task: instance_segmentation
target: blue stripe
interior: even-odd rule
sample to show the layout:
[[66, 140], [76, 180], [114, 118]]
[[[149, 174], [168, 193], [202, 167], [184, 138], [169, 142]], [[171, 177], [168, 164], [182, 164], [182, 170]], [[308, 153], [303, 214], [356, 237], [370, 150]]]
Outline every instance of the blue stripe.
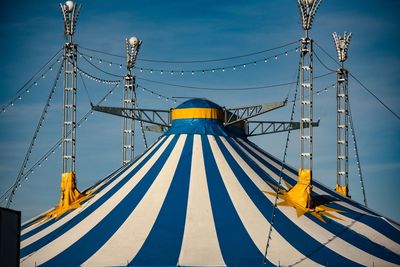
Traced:
[[[338, 199], [351, 205], [372, 215], [368, 215], [364, 214], [360, 217], [360, 213], [353, 210], [349, 208], [333, 202], [329, 204], [330, 207], [338, 209], [344, 211], [342, 215], [351, 219], [356, 219], [361, 222], [373, 228], [379, 232], [383, 235], [397, 243], [400, 243], [400, 235], [398, 230], [387, 222], [374, 212], [370, 210], [358, 203], [348, 199], [344, 197], [332, 190], [328, 188], [313, 180], [314, 186], [326, 192], [330, 193], [333, 197]], [[266, 166], [279, 176], [280, 171], [272, 165], [257, 155], [239, 142], [240, 146], [246, 151], [259, 160], [262, 164]], [[246, 142], [258, 151], [272, 160], [278, 164], [282, 164], [267, 153], [263, 151], [259, 148], [250, 142]], [[282, 175], [283, 179], [293, 186], [298, 182], [284, 173]], [[285, 164], [285, 169], [287, 169], [297, 176], [296, 171], [291, 167]], [[313, 192], [314, 197], [320, 195], [314, 192]], [[373, 215], [379, 216], [379, 217], [371, 216]]]
[[191, 164], [193, 145], [193, 135], [189, 135], [186, 141], [175, 173], [169, 190], [157, 219], [148, 237], [135, 258], [131, 261], [130, 265], [138, 266], [149, 265], [169, 265], [173, 266], [177, 264], [179, 259], [182, 243], [185, 224], [189, 187], [191, 168]]
[[255, 245], [243, 225], [224, 185], [209, 143], [207, 137], [208, 136], [201, 136], [204, 156], [205, 167], [208, 186], [215, 225], [219, 243], [224, 260], [227, 266], [253, 266], [262, 264], [264, 257]]
[[[324, 191], [326, 191], [330, 193], [335, 197], [342, 201], [358, 208], [359, 209], [372, 214], [377, 215], [376, 213], [368, 209], [364, 206], [359, 203], [345, 197], [331, 189], [322, 184], [315, 180], [313, 180], [313, 184], [314, 186], [319, 188]], [[252, 143], [247, 141], [246, 143], [248, 144], [259, 152], [273, 161], [277, 164], [281, 165], [283, 163], [282, 162]], [[292, 167], [286, 164], [284, 164], [286, 170], [288, 170], [297, 176], [298, 174], [297, 170], [296, 170]], [[296, 184], [297, 181], [289, 177], [287, 178], [289, 178], [288, 182], [292, 185]], [[267, 163], [265, 163], [269, 165], [271, 164]]]
[[59, 228], [56, 229], [52, 232], [46, 235], [29, 245], [24, 248], [20, 250], [20, 258], [24, 257], [37, 250], [54, 240], [66, 232], [79, 223], [93, 212], [105, 202], [124, 185], [128, 182], [135, 173], [142, 168], [145, 163], [151, 158], [166, 140], [164, 139], [158, 143], [156, 148], [129, 174], [125, 177], [117, 184], [105, 194], [90, 206], [84, 209], [77, 215]]
[[[373, 242], [361, 235], [355, 232], [348, 227], [342, 225], [332, 220], [326, 223], [319, 220], [310, 214], [305, 215], [321, 227], [331, 232], [335, 238], [338, 237], [343, 240], [351, 244], [368, 253], [384, 260], [395, 264], [400, 265], [400, 256], [393, 252], [385, 248], [379, 244]], [[363, 217], [363, 213], [358, 216]]]
[[79, 265], [84, 262], [104, 245], [125, 221], [137, 206], [152, 184], [159, 173], [177, 142], [179, 136], [174, 136], [174, 138], [154, 164], [150, 169], [138, 183], [125, 197], [106, 217], [76, 242], [65, 250], [53, 258], [43, 264], [43, 266], [62, 266], [66, 261], [72, 265]]
[[[334, 235], [340, 235], [340, 238], [365, 251], [370, 254], [388, 261], [395, 262], [399, 262], [399, 256], [387, 249], [367, 239], [363, 236], [340, 224], [334, 222], [334, 220], [328, 219], [329, 223], [324, 223], [307, 213], [306, 216]], [[362, 222], [377, 230], [379, 232], [385, 235], [390, 234], [386, 237], [393, 239], [399, 238], [399, 231], [395, 229], [382, 219], [367, 215], [356, 212], [353, 210], [332, 202], [329, 206], [346, 212], [341, 214], [354, 220]], [[279, 170], [277, 169], [267, 162], [258, 157], [257, 155], [253, 154], [256, 157], [266, 165], [274, 172], [279, 175]], [[292, 179], [286, 175], [284, 175], [285, 180], [288, 179]], [[278, 162], [276, 163], [280, 164], [282, 163]], [[385, 227], [385, 223], [388, 227]]]
[[[306, 257], [320, 264], [325, 265], [325, 264], [341, 266], [359, 266], [358, 264], [344, 257], [332, 250], [328, 248], [307, 234], [303, 229], [299, 227], [285, 216], [279, 209], [275, 209], [276, 213], [274, 223], [274, 228], [294, 247]], [[260, 212], [263, 214], [265, 219], [270, 221], [273, 205], [267, 198], [258, 188], [242, 169], [219, 138], [216, 138], [218, 144], [227, 162], [238, 180]], [[237, 153], [245, 160], [247, 158], [241, 150], [231, 140], [227, 140]], [[253, 161], [246, 161], [252, 169], [256, 166]], [[291, 263], [295, 264], [296, 262]]]
[[[63, 214], [63, 215], [56, 219], [53, 218], [32, 230], [28, 232], [27, 232], [21, 236], [21, 241], [22, 241], [34, 235], [44, 229], [50, 226], [61, 219], [66, 216], [74, 210], [72, 210]], [[98, 182], [94, 185], [85, 190], [84, 192], [90, 189], [90, 188], [94, 188], [97, 184], [99, 184], [104, 181], [117, 174], [119, 174], [132, 165], [130, 164], [120, 168], [109, 175], [105, 178]], [[45, 215], [42, 215], [36, 219], [32, 222], [26, 224], [21, 227], [21, 231], [26, 228], [32, 225], [36, 221], [40, 220], [40, 219], [45, 217]], [[114, 177], [109, 181], [95, 191], [95, 194], [99, 192], [106, 186], [117, 178], [119, 177], [119, 175]], [[87, 199], [80, 204], [83, 204], [91, 199]]]

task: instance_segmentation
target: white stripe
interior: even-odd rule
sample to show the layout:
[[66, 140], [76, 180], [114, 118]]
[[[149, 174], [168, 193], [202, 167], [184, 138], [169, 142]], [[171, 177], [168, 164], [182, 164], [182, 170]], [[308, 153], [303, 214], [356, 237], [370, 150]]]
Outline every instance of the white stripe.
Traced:
[[[268, 221], [258, 209], [252, 201], [234, 174], [219, 148], [214, 136], [208, 136], [208, 139], [221, 176], [233, 204], [244, 226], [255, 244], [261, 253], [264, 255], [267, 241], [268, 231], [270, 227], [270, 223]], [[268, 259], [274, 264], [288, 265], [302, 258], [307, 258], [289, 243], [275, 230], [272, 233], [272, 239], [275, 244], [268, 249]], [[244, 161], [240, 161], [241, 166], [247, 175], [253, 179], [258, 176]], [[309, 266], [318, 266], [318, 264], [309, 259], [304, 262]], [[237, 160], [240, 156], [231, 149], [232, 156]], [[225, 142], [227, 141], [223, 138], [220, 138]]]
[[[242, 140], [239, 140], [241, 144], [243, 144], [260, 157], [279, 170], [280, 170], [281, 166], [282, 165], [278, 164], [268, 157], [264, 155], [251, 146], [247, 143]], [[337, 201], [336, 204], [340, 205], [359, 213], [365, 214], [376, 217], [376, 216], [372, 214], [358, 208], [348, 203], [341, 201]], [[321, 188], [316, 184], [314, 184], [313, 191], [319, 194], [324, 195], [328, 194], [331, 195], [331, 192], [325, 190]], [[269, 170], [267, 172], [272, 178], [278, 182], [279, 178], [279, 176], [271, 170], [267, 168], [262, 163], [261, 165], [264, 171], [265, 169]], [[293, 173], [293, 172], [286, 168], [285, 168], [283, 172], [285, 174], [292, 178], [293, 179], [297, 181], [298, 177], [297, 173]], [[242, 150], [248, 155], [253, 159], [255, 158], [247, 152], [248, 151]]]
[[[22, 248], [34, 242], [42, 237], [47, 234], [61, 226], [66, 222], [70, 220], [74, 217], [80, 213], [83, 208], [86, 208], [93, 204], [93, 203], [106, 193], [116, 184], [121, 180], [146, 158], [146, 156], [152, 152], [157, 146], [155, 143], [149, 150], [144, 153], [142, 157], [132, 165], [132, 166], [125, 170], [123, 174], [111, 184], [105, 188], [98, 194], [94, 197], [90, 199], [82, 205], [82, 208], [75, 210], [55, 223], [48, 227], [42, 232], [39, 232], [27, 239], [21, 242], [21, 248]], [[22, 235], [29, 232], [35, 229], [41, 225], [46, 222], [40, 222], [32, 225], [23, 230], [21, 234]], [[110, 177], [110, 179], [114, 177], [119, 175], [122, 169]], [[38, 216], [39, 217], [43, 215], [52, 210], [52, 208], [46, 212]], [[165, 138], [163, 138], [159, 141], [160, 141]]]
[[194, 135], [193, 151], [192, 155], [190, 181], [187, 209], [183, 241], [179, 258], [179, 265], [186, 266], [226, 266], [220, 249], [210, 201], [206, 175], [201, 140], [201, 135]]
[[186, 139], [186, 135], [180, 135], [177, 143], [164, 165], [155, 179], [153, 183], [137, 206], [122, 225], [106, 243], [93, 255], [81, 266], [124, 266], [136, 256], [149, 234], [155, 222], [160, 211], [175, 173]]
[[400, 244], [399, 244], [394, 241], [390, 239], [373, 228], [361, 222], [352, 220], [349, 221], [349, 219], [341, 214], [341, 213], [334, 214], [343, 220], [337, 220], [335, 221], [347, 227], [353, 231], [369, 239], [373, 242], [386, 248], [397, 254], [400, 254]]
[[37, 251], [31, 254], [32, 256], [21, 262], [21, 266], [34, 266], [35, 264], [39, 265], [51, 259], [72, 245], [93, 228], [117, 206], [141, 180], [146, 173], [151, 168], [173, 138], [172, 134], [138, 172], [117, 192], [90, 215], [84, 219], [67, 232], [62, 235], [53, 241], [44, 246]]
[[[311, 237], [312, 237], [319, 242], [342, 256], [364, 265], [370, 265], [372, 261], [379, 265], [380, 264], [386, 265], [390, 263], [372, 255], [364, 251], [342, 239], [338, 236], [334, 236], [334, 235], [305, 216], [302, 216], [298, 218], [294, 208], [284, 206], [279, 208], [283, 212], [285, 216], [302, 229]], [[264, 182], [262, 183], [256, 183], [260, 190], [273, 193], [274, 191]], [[239, 158], [239, 156], [228, 143], [224, 140], [225, 145], [235, 158]], [[274, 197], [266, 193], [266, 197], [272, 202], [274, 201]], [[261, 167], [263, 165], [258, 160], [252, 157], [256, 164]], [[334, 220], [339, 223], [343, 223], [339, 220]], [[258, 175], [256, 178], [262, 180]], [[338, 216], [337, 212], [334, 216]]]
[[[123, 179], [135, 168], [145, 159], [147, 155], [151, 153], [157, 146], [155, 144], [151, 149], [129, 168], [126, 170], [124, 172], [118, 179], [114, 180], [111, 184], [106, 187], [99, 193], [82, 205], [82, 207], [73, 211], [72, 212], [48, 227], [26, 239], [21, 242], [21, 249], [36, 241], [60, 227], [72, 219], [85, 209], [89, 207], [104, 195]], [[33, 229], [28, 230], [32, 230], [44, 223], [45, 222], [35, 224]], [[119, 174], [120, 173], [116, 173], [115, 176]]]
[[[346, 213], [343, 214], [339, 213], [334, 214], [343, 220], [336, 220], [336, 222], [344, 226], [349, 228], [359, 234], [362, 235], [376, 243], [385, 247], [393, 252], [397, 254], [400, 250], [400, 245], [394, 241], [379, 232], [373, 228], [361, 222], [354, 222], [354, 219], [346, 216]], [[245, 150], [238, 144], [238, 145], [246, 155], [256, 162], [256, 164], [260, 167], [271, 176], [274, 180], [279, 181], [279, 176], [273, 172], [255, 158]], [[260, 153], [247, 143], [240, 140], [240, 143], [244, 145], [250, 149], [259, 156], [277, 168], [281, 168], [281, 166], [277, 164], [273, 161], [264, 155]], [[359, 213], [364, 214], [371, 216], [376, 217], [375, 215], [368, 213], [355, 207], [348, 203], [342, 201], [338, 201], [334, 203], [340, 205]], [[330, 194], [330, 192], [320, 189], [316, 186], [312, 189], [320, 194]], [[285, 173], [295, 180], [297, 179], [297, 175], [290, 171], [285, 168]]]

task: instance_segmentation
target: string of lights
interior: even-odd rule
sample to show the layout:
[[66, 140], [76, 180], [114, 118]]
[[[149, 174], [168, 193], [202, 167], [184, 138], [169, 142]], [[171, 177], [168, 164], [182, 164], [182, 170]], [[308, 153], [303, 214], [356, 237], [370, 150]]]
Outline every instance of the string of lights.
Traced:
[[[47, 161], [52, 154], [54, 154], [57, 149], [61, 147], [62, 139], [61, 137], [48, 151], [21, 176], [20, 181], [14, 189], [14, 185], [12, 186], [1, 195], [0, 199], [0, 203], [4, 203], [3, 202], [8, 200], [10, 191], [14, 190], [13, 191], [12, 195], [14, 196], [15, 195], [18, 188], [20, 188], [22, 183], [29, 180], [29, 175], [34, 173], [34, 171], [42, 166], [43, 162]], [[107, 100], [108, 97], [113, 94], [113, 92], [119, 85], [119, 83], [114, 85], [114, 87], [110, 90], [98, 101], [97, 105], [98, 105]], [[80, 127], [86, 121], [87, 121], [90, 116], [94, 114], [92, 110], [90, 110], [77, 122], [77, 126]]]
[[[267, 241], [265, 249], [263, 265], [267, 262], [266, 261], [268, 255], [268, 251], [272, 237], [273, 226], [275, 222], [276, 209], [278, 208], [279, 192], [279, 188], [274, 190], [276, 194], [274, 199], [274, 203], [271, 215], [270, 224], [270, 226], [268, 232]], [[282, 188], [282, 184], [283, 174], [285, 167], [285, 166], [287, 155], [291, 132], [290, 128], [286, 136], [285, 146], [282, 160], [282, 164], [280, 168], [280, 172], [279, 176], [278, 185], [281, 189]], [[290, 118], [290, 123], [292, 123], [294, 119], [295, 114], [295, 110], [299, 88], [300, 78], [300, 72], [301, 64], [299, 61], [299, 65], [297, 75], [296, 88], [294, 93], [294, 97], [292, 101], [293, 105], [292, 106]]]
[[161, 94], [153, 90], [151, 90], [139, 84], [137, 84], [137, 88], [141, 88], [143, 92], [147, 92], [151, 94], [156, 96], [159, 99], [165, 99], [165, 101], [173, 101], [173, 103], [177, 104], [177, 100], [173, 97], [169, 97]]
[[108, 84], [119, 84], [120, 82], [120, 80], [107, 80], [96, 77], [88, 73], [77, 66], [77, 69], [79, 73], [83, 75], [87, 78], [91, 80], [95, 81], [99, 83]]
[[360, 184], [363, 196], [364, 205], [368, 208], [366, 194], [365, 189], [363, 176], [361, 166], [360, 160], [357, 143], [353, 120], [351, 111], [350, 106], [350, 101], [349, 103], [348, 109], [349, 113], [348, 115], [349, 117], [349, 123], [351, 131], [352, 138], [354, 147], [355, 156], [357, 167], [358, 175], [360, 180]]
[[[150, 68], [146, 67], [134, 66], [134, 69], [138, 69], [141, 73], [145, 72], [151, 74], [157, 73], [161, 75], [166, 74], [174, 75], [175, 74], [182, 76], [186, 74], [193, 75], [198, 74], [202, 74], [220, 72], [224, 72], [228, 70], [238, 70], [242, 68], [246, 68], [248, 66], [252, 66], [256, 65], [261, 62], [266, 63], [271, 62], [271, 60], [277, 60], [281, 56], [286, 56], [293, 51], [298, 52], [298, 47], [276, 54], [272, 56], [265, 57], [254, 60], [232, 65], [202, 68], [198, 69], [170, 69]], [[117, 66], [122, 69], [122, 64], [106, 60], [83, 53], [78, 52], [79, 56], [87, 58], [91, 61], [95, 61], [101, 64], [105, 63], [105, 65], [111, 66]]]
[[[143, 139], [145, 149], [149, 148], [148, 147], [147, 139], [145, 134], [143, 121], [139, 120], [139, 125], [141, 130], [141, 134]], [[137, 108], [140, 108], [137, 101], [136, 92], [134, 92], [136, 101], [135, 104]]]
[[[325, 93], [329, 91], [328, 90], [332, 88], [336, 88], [336, 83], [335, 83], [333, 84], [332, 84], [321, 89], [314, 92], [313, 91], [313, 95], [317, 95], [318, 97], [321, 93]], [[293, 100], [289, 101], [291, 102], [295, 101]]]
[[7, 203], [7, 208], [9, 207], [12, 202], [12, 199], [15, 194], [16, 187], [20, 186], [22, 177], [24, 174], [27, 167], [27, 164], [29, 160], [32, 153], [33, 148], [35, 144], [44, 121], [47, 114], [48, 114], [48, 110], [50, 106], [50, 103], [52, 99], [63, 68], [63, 64], [60, 64], [60, 66], [55, 79], [52, 86], [48, 97], [44, 107], [40, 118], [32, 138], [24, 159], [12, 189], [11, 192], [9, 199]]
[[[240, 55], [222, 58], [209, 59], [201, 60], [170, 60], [148, 59], [141, 59], [139, 58], [136, 60], [144, 62], [161, 63], [177, 64], [181, 64], [206, 63], [231, 60], [246, 57], [252, 56], [272, 51], [286, 47], [298, 43], [298, 40], [291, 42], [271, 48], [266, 49], [259, 51], [249, 53]], [[125, 56], [120, 55], [102, 51], [96, 49], [88, 48], [80, 46], [80, 48], [85, 50], [102, 54], [119, 58], [124, 58], [125, 60]]]
[[54, 65], [60, 62], [61, 58], [63, 57], [62, 55], [57, 58], [58, 59], [53, 62], [53, 61], [58, 54], [62, 50], [58, 51], [56, 55], [54, 56], [30, 79], [17, 91], [11, 99], [11, 100], [6, 103], [1, 109], [0, 115], [6, 112], [10, 107], [14, 106], [17, 101], [21, 101], [24, 94], [29, 93], [32, 89], [32, 87], [36, 87], [39, 85], [40, 81], [41, 80], [45, 79], [48, 72], [53, 70]]
[[124, 76], [113, 73], [111, 73], [100, 68], [94, 64], [88, 59], [84, 56], [80, 57], [82, 58], [90, 65], [101, 72], [108, 75], [119, 78], [124, 78]]
[[[295, 81], [290, 82], [275, 84], [264, 85], [252, 87], [223, 88], [207, 87], [192, 86], [190, 85], [175, 84], [159, 81], [149, 79], [137, 76], [136, 79], [152, 83], [160, 84], [175, 87], [190, 89], [198, 90], [215, 91], [240, 91], [257, 90], [270, 88], [281, 87], [290, 85], [298, 83]], [[315, 79], [321, 78], [337, 72], [335, 72], [335, 70], [334, 72], [330, 72], [317, 76], [313, 77]]]

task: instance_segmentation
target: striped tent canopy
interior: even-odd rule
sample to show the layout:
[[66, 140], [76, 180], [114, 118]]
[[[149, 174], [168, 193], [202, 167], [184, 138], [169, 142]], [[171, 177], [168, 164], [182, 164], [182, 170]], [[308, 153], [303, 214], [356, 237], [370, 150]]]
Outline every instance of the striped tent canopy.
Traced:
[[282, 162], [243, 137], [239, 137], [224, 127], [221, 119], [222, 109], [214, 103], [203, 99], [192, 99], [171, 110], [172, 127], [135, 161], [119, 169], [84, 192], [92, 196], [82, 202], [80, 207], [71, 210], [58, 217], [46, 217], [46, 213], [23, 224], [21, 236], [21, 266], [238, 266], [289, 265], [312, 266], [381, 266], [400, 265], [400, 225], [345, 197], [317, 182], [313, 182], [313, 199], [327, 199], [319, 212], [310, 211], [299, 215], [291, 205], [276, 207], [267, 254], [266, 249], [277, 188], [288, 190], [297, 183], [297, 170], [285, 164], [282, 174], [282, 183], [279, 183]]

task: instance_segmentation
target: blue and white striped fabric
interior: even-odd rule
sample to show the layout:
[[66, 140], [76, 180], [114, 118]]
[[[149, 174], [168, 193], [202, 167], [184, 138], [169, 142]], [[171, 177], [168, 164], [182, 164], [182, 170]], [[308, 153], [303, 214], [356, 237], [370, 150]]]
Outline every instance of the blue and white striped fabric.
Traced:
[[[400, 228], [398, 224], [383, 217], [314, 181], [314, 195], [329, 195], [337, 200], [327, 205], [343, 212], [332, 212], [338, 219], [326, 218], [326, 223], [308, 213], [298, 218], [293, 207], [278, 207], [275, 217], [266, 261], [264, 256], [275, 197], [264, 192], [275, 192], [269, 184], [278, 184], [281, 162], [246, 139], [236, 138], [225, 131], [220, 123], [221, 135], [218, 131], [186, 134], [183, 126], [181, 132], [171, 131], [164, 135], [147, 151], [133, 163], [120, 169], [93, 187], [94, 197], [86, 201], [81, 207], [70, 212], [57, 219], [32, 224], [28, 222], [22, 226], [21, 247], [21, 266], [237, 266], [288, 265], [313, 266], [383, 266], [400, 265]], [[287, 165], [282, 177], [289, 185], [295, 185], [298, 171]]]

